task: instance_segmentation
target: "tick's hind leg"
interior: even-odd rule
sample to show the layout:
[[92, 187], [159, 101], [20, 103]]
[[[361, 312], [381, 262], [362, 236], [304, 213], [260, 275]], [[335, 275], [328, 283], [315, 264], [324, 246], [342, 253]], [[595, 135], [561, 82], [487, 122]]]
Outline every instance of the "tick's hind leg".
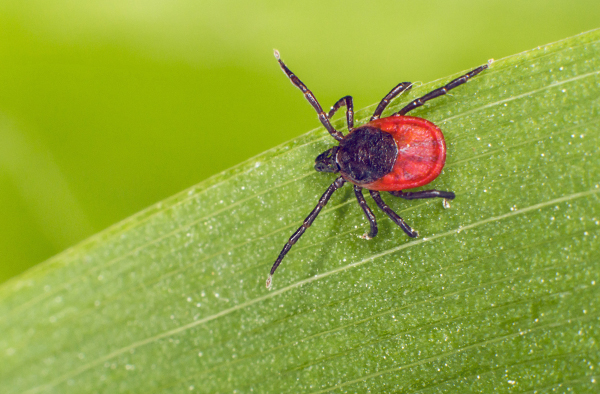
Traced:
[[376, 203], [379, 207], [381, 209], [410, 237], [414, 238], [418, 236], [418, 233], [405, 223], [405, 221], [396, 213], [382, 200], [379, 191], [369, 190], [370, 194]]
[[448, 199], [450, 200], [455, 198], [455, 194], [449, 191], [429, 190], [414, 192], [392, 191], [388, 192], [394, 196], [409, 200], [418, 199], [441, 198]]
[[353, 104], [353, 100], [351, 96], [345, 96], [340, 99], [333, 105], [328, 114], [328, 117], [330, 120], [340, 107], [346, 105], [346, 114], [348, 131], [350, 132], [353, 128], [354, 118]]
[[432, 91], [421, 97], [411, 102], [394, 115], [398, 115], [402, 116], [412, 110], [421, 106], [426, 102], [437, 97], [444, 95], [449, 91], [467, 82], [471, 78], [488, 68], [488, 64], [485, 64], [458, 78], [457, 78], [446, 85], [442, 87]]
[[373, 213], [370, 208], [367, 204], [365, 199], [362, 193], [362, 189], [360, 186], [354, 185], [354, 191], [359, 204], [363, 210], [364, 213], [368, 220], [370, 225], [370, 229], [369, 233], [364, 235], [363, 238], [368, 239], [374, 238], [377, 235], [378, 231], [376, 219]]
[[375, 111], [370, 119], [370, 121], [377, 119], [379, 119], [381, 115], [387, 106], [395, 97], [403, 92], [408, 90], [412, 88], [412, 83], [408, 82], [402, 82], [392, 89], [381, 101], [378, 105]]

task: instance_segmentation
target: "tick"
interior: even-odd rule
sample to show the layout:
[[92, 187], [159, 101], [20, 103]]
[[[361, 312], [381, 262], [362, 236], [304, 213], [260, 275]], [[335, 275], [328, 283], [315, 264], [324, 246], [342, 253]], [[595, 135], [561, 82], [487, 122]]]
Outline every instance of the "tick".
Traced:
[[[393, 98], [413, 87], [410, 82], [402, 82], [395, 87], [381, 100], [368, 123], [354, 128], [353, 101], [351, 96], [344, 96], [334, 104], [329, 113], [325, 113], [314, 95], [306, 86], [281, 60], [279, 53], [276, 49], [274, 54], [281, 68], [293, 84], [302, 91], [305, 97], [318, 114], [318, 118], [338, 144], [317, 156], [314, 167], [316, 171], [340, 174], [320, 198], [316, 206], [293, 235], [289, 238], [272, 267], [266, 285], [270, 289], [273, 274], [291, 248], [311, 225], [335, 191], [348, 182], [352, 184], [358, 202], [370, 224], [370, 231], [362, 237], [368, 239], [375, 237], [378, 232], [376, 220], [362, 193], [362, 189], [367, 189], [378, 207], [411, 238], [417, 237], [418, 233], [414, 230], [381, 199], [380, 191], [408, 200], [436, 198], [455, 199], [455, 194], [449, 191], [431, 190], [408, 192], [403, 190], [423, 186], [434, 180], [441, 172], [446, 160], [446, 146], [442, 132], [435, 124], [422, 118], [406, 116], [408, 112], [423, 105], [427, 101], [436, 98], [465, 83], [471, 78], [488, 68], [487, 63], [409, 103], [399, 111], [387, 117], [379, 118]], [[346, 106], [346, 119], [349, 132], [345, 136], [333, 127], [330, 120], [342, 106]]]

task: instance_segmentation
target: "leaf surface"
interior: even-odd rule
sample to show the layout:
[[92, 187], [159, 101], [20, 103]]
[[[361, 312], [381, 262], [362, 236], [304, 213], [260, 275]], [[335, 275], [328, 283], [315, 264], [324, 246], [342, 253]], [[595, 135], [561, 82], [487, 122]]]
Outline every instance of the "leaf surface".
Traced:
[[[374, 240], [360, 239], [369, 227], [348, 185], [337, 192], [310, 229], [293, 248], [275, 275], [272, 292], [263, 285], [271, 265], [290, 234], [297, 228], [334, 177], [313, 171], [313, 158], [334, 143], [322, 127], [267, 152], [148, 209], [79, 244], [0, 287], [0, 379], [4, 392], [258, 392], [263, 393], [420, 392], [564, 391], [587, 392], [597, 390], [599, 357], [600, 199], [600, 31], [596, 30], [497, 61], [472, 81], [410, 113], [437, 123], [445, 133], [449, 153], [443, 174], [426, 188], [455, 191], [457, 197], [446, 210], [440, 200], [406, 201], [384, 194], [384, 200], [421, 234], [411, 240], [380, 211], [375, 211], [381, 231]], [[394, 102], [386, 114], [453, 78], [421, 85]], [[358, 123], [366, 121], [375, 106], [358, 112]]]

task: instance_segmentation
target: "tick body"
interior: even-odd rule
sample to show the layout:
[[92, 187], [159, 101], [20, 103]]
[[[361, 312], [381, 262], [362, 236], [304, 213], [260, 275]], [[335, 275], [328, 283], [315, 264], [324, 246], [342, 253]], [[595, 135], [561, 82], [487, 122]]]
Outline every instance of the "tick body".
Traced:
[[[355, 128], [353, 116], [353, 102], [351, 96], [346, 96], [337, 101], [329, 112], [325, 113], [313, 94], [289, 69], [280, 58], [278, 51], [274, 52], [281, 68], [295, 86], [299, 88], [318, 114], [319, 119], [331, 135], [339, 144], [320, 154], [315, 160], [315, 171], [336, 173], [340, 174], [320, 198], [317, 205], [304, 221], [302, 225], [290, 238], [272, 266], [266, 285], [270, 289], [273, 274], [291, 248], [316, 218], [333, 193], [347, 182], [352, 183], [357, 200], [370, 224], [370, 232], [363, 237], [368, 239], [376, 236], [378, 231], [375, 217], [363, 196], [362, 189], [367, 189], [378, 207], [386, 213], [410, 237], [417, 237], [418, 233], [414, 230], [381, 199], [380, 191], [389, 192], [391, 195], [409, 200], [435, 198], [453, 199], [456, 195], [449, 191], [429, 190], [413, 192], [405, 192], [404, 190], [423, 186], [434, 180], [442, 171], [446, 157], [446, 146], [442, 131], [434, 124], [424, 119], [405, 115], [410, 111], [462, 84], [488, 67], [483, 65], [439, 88], [411, 102], [399, 111], [385, 118], [379, 118], [391, 100], [401, 93], [410, 89], [412, 84], [408, 82], [399, 83], [382, 99], [368, 123]], [[345, 136], [331, 125], [330, 119], [341, 106], [346, 106], [346, 119], [349, 132]]]
[[365, 189], [380, 191], [395, 191], [414, 188], [428, 184], [439, 175], [444, 165], [446, 156], [446, 148], [444, 138], [440, 129], [432, 123], [424, 119], [406, 116], [393, 116], [374, 120], [365, 125], [355, 129], [341, 141], [337, 153], [336, 160], [340, 168], [340, 174], [348, 181]]

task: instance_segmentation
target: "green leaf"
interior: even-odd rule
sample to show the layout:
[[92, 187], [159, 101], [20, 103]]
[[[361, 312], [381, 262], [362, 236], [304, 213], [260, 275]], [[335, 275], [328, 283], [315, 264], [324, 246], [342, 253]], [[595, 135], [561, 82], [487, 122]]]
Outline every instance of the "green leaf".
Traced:
[[[596, 391], [599, 367], [600, 227], [600, 93], [600, 30], [596, 30], [498, 61], [467, 84], [411, 113], [431, 120], [443, 129], [449, 149], [445, 172], [428, 187], [457, 192], [449, 210], [439, 200], [405, 201], [384, 195], [387, 202], [421, 235], [412, 241], [378, 210], [380, 233], [374, 240], [360, 239], [368, 226], [349, 186], [338, 191], [307, 233], [292, 249], [275, 276], [272, 292], [263, 286], [269, 269], [281, 248], [335, 177], [312, 170], [314, 157], [334, 142], [323, 129], [313, 131], [206, 181], [91, 238], [0, 287], [0, 379], [3, 392], [274, 392], [391, 392]], [[415, 87], [386, 113], [446, 82], [449, 78]], [[366, 121], [374, 107], [358, 112], [358, 121]]]

